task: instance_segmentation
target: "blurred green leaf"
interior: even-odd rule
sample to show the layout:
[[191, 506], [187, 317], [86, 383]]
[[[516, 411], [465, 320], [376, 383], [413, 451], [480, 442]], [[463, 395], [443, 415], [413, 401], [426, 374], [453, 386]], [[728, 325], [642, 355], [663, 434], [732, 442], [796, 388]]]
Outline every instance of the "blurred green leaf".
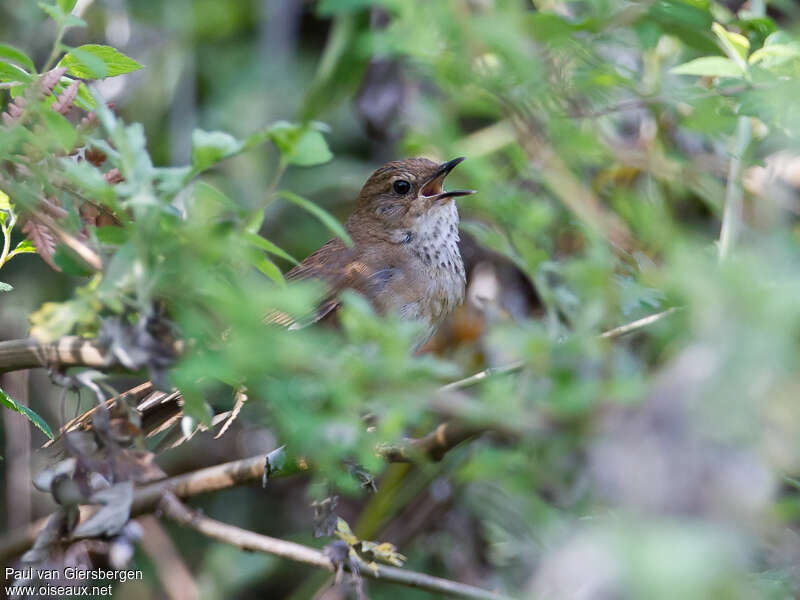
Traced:
[[743, 78], [744, 72], [737, 63], [728, 58], [722, 57], [701, 57], [675, 67], [671, 69], [671, 72], [678, 75], [689, 75], [719, 77]]
[[129, 233], [125, 228], [116, 226], [106, 226], [102, 227], [99, 227], [94, 230], [99, 241], [104, 244], [113, 245], [120, 245], [126, 242], [129, 237]]
[[86, 22], [79, 18], [64, 11], [60, 5], [53, 5], [42, 2], [38, 2], [38, 6], [52, 18], [60, 26], [65, 28], [76, 27], [86, 27]]
[[0, 282], [0, 292], [8, 292], [13, 290], [13, 286], [9, 284], [4, 282]]
[[77, 3], [77, 0], [57, 0], [59, 7], [66, 13], [70, 13], [74, 8]]
[[247, 241], [254, 246], [284, 259], [294, 264], [299, 264], [296, 259], [272, 242], [255, 233], [247, 231], [242, 234]]
[[66, 117], [51, 110], [44, 110], [43, 117], [47, 125], [49, 131], [52, 133], [54, 141], [56, 141], [62, 150], [67, 151], [71, 150], [74, 146], [77, 139], [77, 133], [74, 127]]
[[141, 69], [142, 65], [110, 46], [87, 44], [73, 49], [60, 60], [59, 66], [66, 67], [71, 75], [79, 78], [90, 79], [100, 79], [128, 73]]
[[43, 432], [48, 438], [53, 439], [53, 434], [46, 421], [30, 408], [17, 402], [1, 389], [0, 390], [0, 403], [9, 409], [24, 416], [33, 424]]
[[36, 69], [32, 59], [23, 52], [12, 46], [5, 44], [0, 44], [0, 57], [18, 65], [26, 70], [30, 73], [34, 73]]
[[396, 4], [396, 0], [320, 0], [316, 5], [316, 11], [319, 16], [329, 16], [376, 7], [380, 7], [386, 9], [392, 9]]
[[333, 156], [320, 130], [325, 126], [319, 123], [311, 123], [304, 126], [284, 121], [275, 122], [269, 129], [268, 133], [270, 138], [281, 153], [282, 158], [287, 164], [299, 166], [312, 166], [328, 162]]
[[342, 239], [348, 246], [352, 246], [353, 242], [346, 230], [332, 215], [312, 202], [288, 190], [283, 190], [277, 193], [281, 197], [299, 206], [313, 215], [317, 218], [333, 233]]
[[0, 60], [0, 81], [5, 82], [10, 82], [17, 81], [22, 83], [30, 81], [33, 78], [29, 74], [20, 67]]
[[716, 35], [720, 41], [723, 48], [728, 56], [741, 67], [748, 56], [750, 46], [749, 40], [744, 36], [740, 34], [726, 30], [723, 26], [715, 22], [712, 26], [712, 30]]
[[195, 172], [200, 172], [205, 170], [225, 159], [234, 156], [243, 149], [243, 143], [227, 133], [216, 131], [212, 132], [196, 129], [192, 134], [192, 167]]
[[82, 261], [77, 258], [68, 250], [62, 245], [58, 245], [55, 252], [53, 259], [55, 263], [65, 274], [77, 277], [88, 277], [92, 276], [94, 272]]
[[774, 44], [765, 46], [753, 52], [750, 56], [748, 60], [750, 64], [756, 64], [767, 59], [791, 59], [800, 57], [800, 43], [795, 42], [788, 44]]
[[283, 274], [278, 266], [268, 258], [262, 254], [257, 254], [253, 261], [253, 265], [260, 271], [276, 283], [283, 285], [285, 284]]

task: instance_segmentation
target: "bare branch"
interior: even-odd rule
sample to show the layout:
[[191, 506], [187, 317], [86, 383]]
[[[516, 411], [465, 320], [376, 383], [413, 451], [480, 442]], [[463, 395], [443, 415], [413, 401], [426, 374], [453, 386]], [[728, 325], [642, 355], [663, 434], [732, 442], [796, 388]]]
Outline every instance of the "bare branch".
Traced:
[[[169, 518], [206, 536], [232, 545], [245, 550], [254, 551], [277, 556], [330, 571], [335, 573], [336, 567], [323, 552], [303, 545], [263, 535], [214, 520], [188, 508], [172, 494], [165, 494], [159, 507]], [[360, 571], [360, 575], [388, 582], [455, 597], [485, 600], [507, 600], [505, 596], [476, 587], [413, 571], [381, 565], [375, 573], [366, 567]]]
[[82, 338], [77, 336], [65, 336], [53, 342], [47, 343], [30, 338], [0, 342], [0, 373], [40, 367], [51, 367], [84, 366], [98, 368], [107, 368], [113, 365], [113, 359], [106, 355], [105, 349], [95, 340]]
[[[446, 392], [473, 385], [492, 375], [503, 374], [519, 370], [524, 367], [524, 361], [517, 361], [497, 367], [490, 367], [465, 378], [447, 384], [439, 388], [439, 392]], [[614, 339], [632, 332], [659, 321], [677, 311], [678, 307], [672, 307], [664, 311], [637, 320], [599, 334], [599, 338]]]

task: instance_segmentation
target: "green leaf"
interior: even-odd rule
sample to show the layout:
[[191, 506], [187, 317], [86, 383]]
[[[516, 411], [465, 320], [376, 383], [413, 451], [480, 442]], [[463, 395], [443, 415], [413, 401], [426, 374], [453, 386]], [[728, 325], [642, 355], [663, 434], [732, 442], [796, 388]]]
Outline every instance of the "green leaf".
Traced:
[[0, 403], [10, 409], [24, 416], [51, 439], [54, 437], [50, 428], [44, 419], [31, 409], [23, 405], [18, 403], [1, 389], [0, 390]]
[[196, 129], [192, 135], [192, 167], [195, 172], [201, 172], [227, 158], [234, 156], [243, 150], [244, 144], [228, 133], [216, 131], [212, 132]]
[[18, 66], [4, 61], [0, 60], [0, 81], [5, 82], [11, 82], [16, 81], [22, 83], [30, 81], [32, 78], [25, 70]]
[[702, 57], [677, 66], [671, 69], [671, 73], [679, 75], [689, 75], [719, 77], [728, 77], [741, 78], [744, 76], [744, 72], [737, 63], [728, 58], [720, 57]]
[[343, 240], [348, 246], [352, 246], [353, 242], [346, 230], [332, 215], [312, 202], [294, 193], [287, 190], [282, 190], [277, 194], [281, 197], [296, 204], [316, 217], [332, 232]]
[[248, 243], [267, 252], [280, 257], [294, 264], [298, 264], [297, 260], [285, 251], [270, 241], [255, 233], [245, 232], [243, 234]]
[[8, 292], [13, 290], [13, 286], [4, 282], [0, 282], [0, 292]]
[[312, 166], [328, 162], [333, 156], [320, 130], [326, 127], [320, 123], [311, 123], [304, 126], [284, 121], [280, 121], [273, 124], [268, 131], [269, 136], [281, 154], [283, 160], [288, 164], [298, 166]]
[[712, 24], [712, 30], [720, 41], [722, 47], [726, 54], [741, 67], [745, 67], [743, 66], [749, 52], [750, 46], [749, 39], [740, 34], [728, 31], [721, 25], [716, 22]]
[[79, 86], [77, 96], [76, 95], [75, 103], [78, 107], [88, 111], [94, 111], [97, 105], [91, 93], [85, 83], [81, 82]]
[[30, 73], [36, 72], [36, 69], [32, 59], [23, 52], [12, 46], [4, 44], [0, 44], [0, 57], [18, 65]]
[[10, 197], [1, 190], [0, 191], [0, 210], [10, 211], [12, 207], [11, 204]]
[[51, 110], [45, 110], [42, 114], [49, 130], [53, 134], [53, 138], [63, 150], [68, 151], [73, 148], [77, 139], [77, 133], [74, 127], [67, 118], [62, 115]]
[[389, 0], [321, 0], [317, 4], [316, 11], [319, 16], [330, 16], [348, 12], [352, 12], [362, 10], [376, 6], [380, 6], [389, 9], [393, 7], [395, 3]]
[[128, 73], [143, 68], [141, 64], [110, 46], [87, 44], [72, 50], [61, 59], [58, 66], [67, 67], [70, 74], [76, 77], [87, 79], [99, 79]]
[[62, 245], [58, 244], [53, 259], [56, 265], [60, 267], [65, 274], [78, 277], [89, 277], [93, 275], [93, 271], [88, 268], [85, 263], [78, 259]]
[[64, 11], [60, 5], [51, 5], [39, 1], [38, 6], [63, 28], [76, 27], [86, 27], [86, 22], [79, 18]]
[[75, 6], [78, 0], [58, 0], [57, 3], [60, 8], [66, 13], [71, 13]]
[[11, 253], [12, 254], [37, 253], [36, 248], [30, 240], [26, 239], [18, 243], [17, 245]]
[[102, 244], [113, 245], [123, 245], [129, 238], [128, 232], [125, 228], [117, 226], [105, 226], [94, 229], [97, 237], [97, 238]]
[[760, 49], [753, 52], [749, 59], [749, 64], [756, 64], [766, 59], [774, 59], [785, 60], [800, 57], [800, 45], [794, 43], [789, 44], [778, 44], [766, 45]]
[[285, 281], [281, 270], [270, 259], [263, 255], [258, 255], [258, 258], [254, 260], [253, 265], [260, 271], [275, 282], [284, 286]]

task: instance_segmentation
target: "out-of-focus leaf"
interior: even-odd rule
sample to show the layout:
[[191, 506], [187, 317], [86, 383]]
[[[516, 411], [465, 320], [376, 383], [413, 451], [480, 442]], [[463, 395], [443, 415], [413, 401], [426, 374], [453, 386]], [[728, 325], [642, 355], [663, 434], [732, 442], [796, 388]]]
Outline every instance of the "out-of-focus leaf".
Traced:
[[45, 420], [34, 411], [28, 407], [17, 402], [0, 388], [0, 403], [9, 409], [14, 411], [24, 416], [51, 439], [53, 439], [53, 433]]
[[11, 206], [10, 197], [1, 190], [0, 191], [0, 210], [4, 210], [7, 211], [11, 210]]
[[102, 227], [98, 227], [95, 232], [99, 241], [104, 244], [113, 245], [120, 245], [126, 242], [129, 237], [129, 233], [125, 228], [116, 226], [106, 226]]
[[348, 12], [362, 10], [373, 7], [381, 7], [385, 9], [392, 9], [395, 5], [397, 0], [321, 0], [316, 5], [316, 11], [319, 16], [330, 16]]
[[278, 121], [269, 128], [268, 135], [280, 152], [283, 159], [287, 164], [298, 166], [312, 166], [328, 162], [333, 156], [321, 132], [324, 127], [322, 123], [311, 123], [304, 126], [284, 121]]
[[74, 8], [78, 0], [57, 0], [59, 7], [66, 13], [70, 13]]
[[346, 230], [332, 215], [312, 202], [294, 193], [287, 190], [282, 190], [277, 194], [281, 197], [299, 206], [313, 215], [317, 218], [332, 232], [343, 240], [348, 246], [352, 246], [353, 242]]
[[744, 36], [740, 34], [726, 30], [723, 26], [715, 22], [712, 26], [712, 30], [718, 38], [726, 54], [740, 66], [744, 63], [749, 52], [750, 46], [749, 40]]
[[48, 4], [44, 2], [39, 2], [37, 5], [62, 27], [66, 28], [73, 27], [86, 27], [86, 22], [68, 12], [65, 12], [61, 6], [57, 4], [55, 5]]
[[4, 282], [0, 282], [0, 292], [8, 292], [13, 290], [13, 286], [9, 284]]
[[207, 169], [215, 164], [240, 152], [243, 148], [243, 143], [227, 133], [217, 131], [211, 132], [198, 129], [192, 133], [192, 167], [195, 172], [200, 172]]
[[22, 83], [30, 81], [32, 77], [22, 68], [14, 64], [1, 60], [0, 61], [0, 81], [5, 82], [12, 82], [16, 81]]
[[259, 254], [253, 262], [253, 265], [260, 271], [275, 282], [282, 285], [286, 283], [279, 267], [267, 257]]
[[86, 266], [83, 262], [79, 260], [68, 250], [62, 245], [58, 245], [54, 254], [53, 260], [64, 273], [72, 276], [81, 277], [90, 277], [94, 272]]
[[72, 50], [61, 59], [59, 66], [66, 67], [71, 75], [79, 78], [90, 79], [100, 79], [128, 73], [143, 68], [141, 64], [110, 46], [86, 44]]
[[37, 71], [32, 60], [28, 55], [14, 47], [6, 44], [0, 44], [0, 57], [23, 68], [30, 73]]
[[791, 44], [776, 44], [765, 46], [753, 52], [748, 59], [749, 64], [756, 64], [767, 59], [781, 59], [785, 60], [800, 57], [800, 44], [793, 43]]
[[54, 111], [49, 110], [43, 112], [43, 116], [49, 130], [52, 134], [53, 138], [58, 144], [61, 150], [68, 151], [73, 148], [77, 139], [77, 134], [74, 127], [66, 117]]
[[672, 73], [680, 75], [689, 75], [719, 77], [728, 77], [741, 78], [744, 76], [744, 72], [737, 63], [729, 58], [712, 56], [710, 57], [702, 57], [677, 66], [670, 70]]
[[244, 232], [243, 234], [245, 239], [252, 245], [265, 251], [285, 259], [294, 264], [298, 264], [297, 260], [285, 251], [272, 242], [255, 233], [249, 232]]

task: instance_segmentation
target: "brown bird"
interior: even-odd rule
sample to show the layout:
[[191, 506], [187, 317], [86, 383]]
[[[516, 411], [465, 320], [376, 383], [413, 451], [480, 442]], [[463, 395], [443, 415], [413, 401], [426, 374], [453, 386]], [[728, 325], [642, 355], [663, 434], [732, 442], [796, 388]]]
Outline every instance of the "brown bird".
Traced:
[[471, 190], [444, 191], [444, 179], [464, 157], [439, 164], [424, 158], [413, 158], [390, 162], [374, 172], [363, 186], [354, 209], [345, 226], [354, 243], [350, 248], [339, 238], [332, 239], [287, 273], [287, 280], [315, 278], [327, 283], [327, 292], [312, 322], [329, 317], [339, 306], [339, 293], [345, 289], [354, 290], [367, 298], [379, 314], [395, 313], [404, 319], [420, 322], [424, 330], [415, 346], [419, 347], [429, 338], [446, 315], [464, 299], [465, 273], [459, 246], [459, 218], [454, 198], [475, 193]]
[[[403, 318], [423, 323], [423, 331], [414, 348], [420, 347], [433, 333], [441, 321], [464, 298], [465, 274], [459, 247], [458, 214], [454, 198], [475, 193], [470, 190], [443, 191], [443, 182], [448, 173], [464, 159], [459, 158], [440, 164], [420, 157], [388, 163], [373, 173], [364, 185], [354, 209], [345, 226], [354, 243], [350, 248], [339, 237], [329, 241], [286, 274], [288, 280], [315, 278], [326, 282], [327, 292], [311, 322], [315, 322], [333, 315], [339, 305], [338, 294], [345, 289], [351, 289], [365, 296], [380, 314], [394, 312]], [[183, 400], [179, 392], [160, 392], [149, 382], [121, 395], [136, 403], [141, 420], [141, 429], [147, 437], [173, 429], [160, 443], [160, 447], [174, 447], [189, 438], [173, 426], [181, 420]], [[90, 428], [96, 408], [65, 424], [61, 432]], [[266, 317], [267, 322], [299, 327], [288, 315], [273, 312]], [[116, 399], [107, 401], [107, 406], [114, 406]]]

